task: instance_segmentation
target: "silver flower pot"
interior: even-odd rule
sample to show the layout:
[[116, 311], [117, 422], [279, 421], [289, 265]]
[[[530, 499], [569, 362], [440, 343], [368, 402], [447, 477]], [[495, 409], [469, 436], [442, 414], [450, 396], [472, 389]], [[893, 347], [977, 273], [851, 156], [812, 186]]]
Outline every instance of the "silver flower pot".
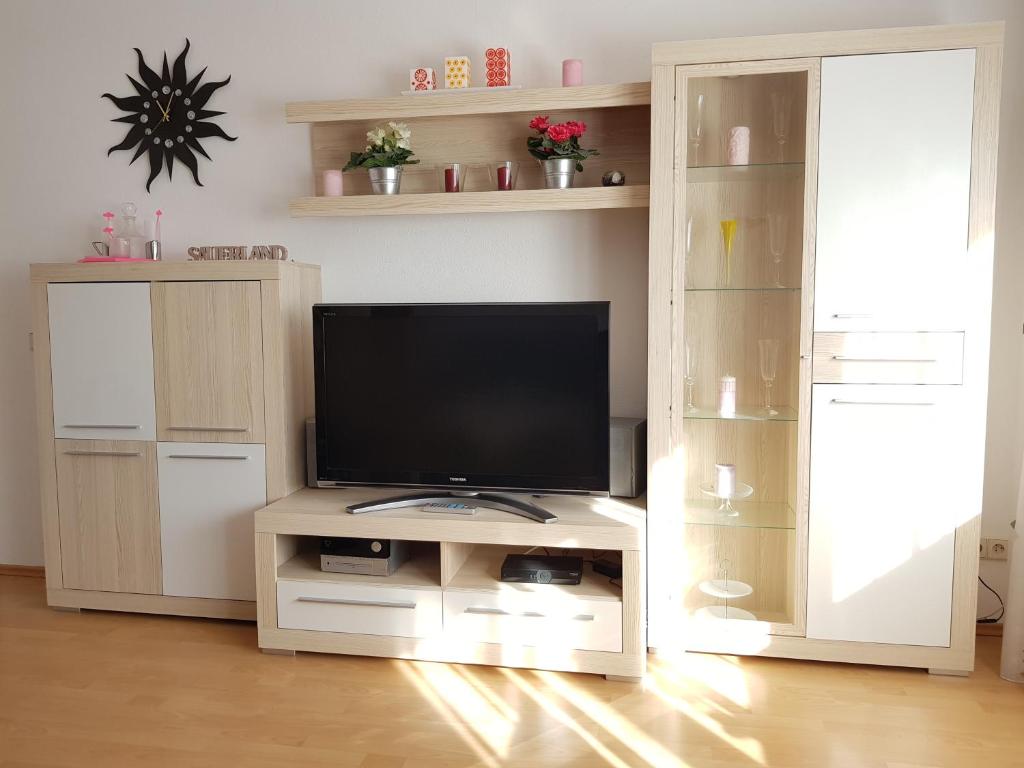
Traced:
[[402, 170], [402, 166], [396, 166], [394, 167], [374, 167], [368, 169], [369, 178], [373, 194], [395, 195], [400, 193], [400, 187]]
[[552, 189], [566, 189], [572, 187], [575, 172], [576, 160], [564, 158], [542, 160], [544, 172], [545, 188]]

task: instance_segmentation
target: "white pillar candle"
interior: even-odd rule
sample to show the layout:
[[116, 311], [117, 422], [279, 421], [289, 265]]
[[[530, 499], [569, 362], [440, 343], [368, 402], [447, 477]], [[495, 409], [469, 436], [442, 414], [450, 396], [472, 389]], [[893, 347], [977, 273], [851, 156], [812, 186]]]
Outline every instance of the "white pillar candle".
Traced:
[[716, 473], [715, 480], [715, 494], [721, 498], [729, 498], [735, 494], [736, 486], [736, 469], [734, 464], [715, 464]]
[[744, 165], [749, 164], [750, 150], [750, 128], [745, 126], [737, 126], [729, 129], [727, 139], [727, 164], [732, 165]]
[[720, 381], [719, 396], [719, 412], [722, 417], [730, 418], [736, 416], [737, 388], [735, 376], [727, 375], [721, 377]]

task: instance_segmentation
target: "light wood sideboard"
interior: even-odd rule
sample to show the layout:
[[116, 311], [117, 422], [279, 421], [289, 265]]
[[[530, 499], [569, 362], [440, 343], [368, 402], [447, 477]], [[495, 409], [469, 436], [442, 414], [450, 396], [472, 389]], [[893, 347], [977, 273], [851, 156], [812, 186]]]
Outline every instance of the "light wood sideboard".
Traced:
[[[551, 496], [540, 502], [560, 517], [557, 523], [546, 525], [482, 506], [473, 517], [409, 508], [357, 515], [347, 514], [345, 506], [400, 493], [397, 489], [355, 488], [323, 490], [303, 489], [256, 512], [256, 543], [259, 646], [268, 652], [308, 651], [599, 673], [614, 678], [640, 679], [645, 670], [645, 500]], [[595, 551], [622, 556], [622, 582], [594, 573], [587, 564], [580, 585], [507, 583], [499, 579], [504, 556], [533, 548], [578, 554], [591, 561]], [[411, 558], [388, 577], [322, 572], [319, 560], [319, 538], [332, 536], [413, 541]]]
[[255, 570], [252, 545], [252, 511], [305, 485], [304, 421], [313, 411], [311, 307], [320, 297], [320, 267], [290, 262], [159, 262], [142, 264], [35, 264], [31, 268], [39, 459], [47, 594], [50, 606], [249, 619], [255, 618]]

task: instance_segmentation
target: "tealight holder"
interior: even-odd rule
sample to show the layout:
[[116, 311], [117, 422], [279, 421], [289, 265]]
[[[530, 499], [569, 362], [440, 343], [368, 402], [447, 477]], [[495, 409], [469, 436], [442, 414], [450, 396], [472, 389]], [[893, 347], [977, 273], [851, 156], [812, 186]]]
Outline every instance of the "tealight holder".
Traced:
[[447, 163], [439, 167], [439, 177], [440, 187], [442, 192], [459, 192], [463, 191], [466, 175], [469, 167], [463, 163]]
[[489, 177], [494, 189], [498, 191], [510, 191], [515, 189], [518, 177], [520, 163], [517, 161], [500, 161], [488, 166]]

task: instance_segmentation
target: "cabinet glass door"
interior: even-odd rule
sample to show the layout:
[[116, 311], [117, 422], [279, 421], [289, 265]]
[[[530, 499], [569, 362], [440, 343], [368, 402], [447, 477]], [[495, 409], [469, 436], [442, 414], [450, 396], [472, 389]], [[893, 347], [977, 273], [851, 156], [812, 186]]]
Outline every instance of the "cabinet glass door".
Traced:
[[806, 576], [806, 461], [809, 387], [811, 242], [805, 216], [815, 185], [818, 61], [810, 60], [677, 68], [677, 146], [686, 148], [685, 184], [678, 186], [676, 262], [683, 265], [676, 287], [673, 363], [672, 430], [684, 457], [681, 499], [683, 554], [677, 603], [690, 647], [700, 647], [734, 631], [802, 635]]

